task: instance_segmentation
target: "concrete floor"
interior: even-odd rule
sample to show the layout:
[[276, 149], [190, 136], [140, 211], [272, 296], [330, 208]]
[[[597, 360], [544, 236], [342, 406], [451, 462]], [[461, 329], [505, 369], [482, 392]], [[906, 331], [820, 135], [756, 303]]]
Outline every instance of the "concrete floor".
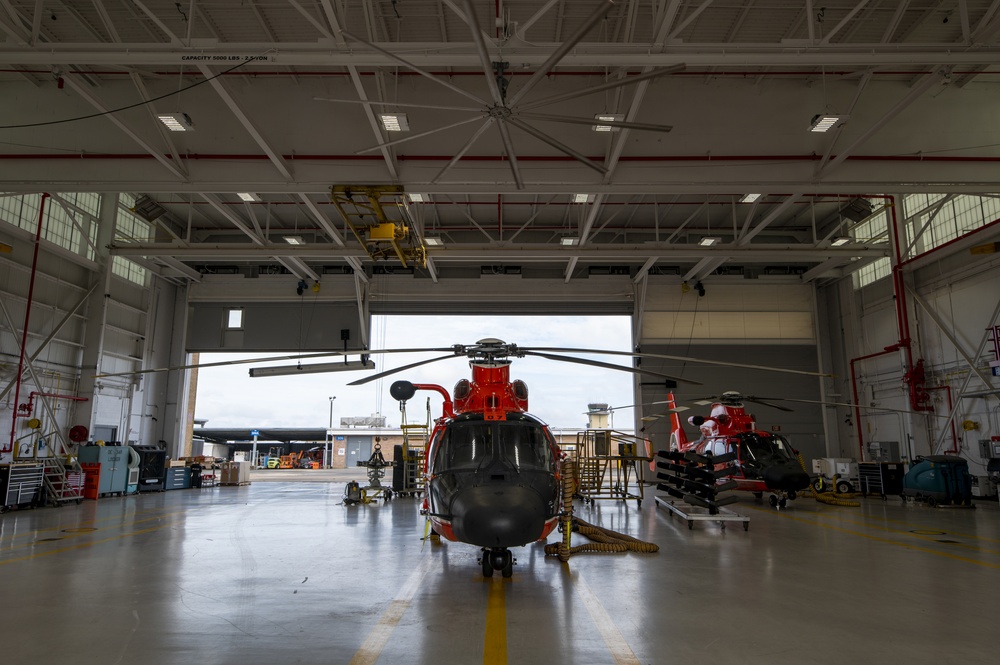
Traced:
[[463, 544], [422, 542], [423, 524], [415, 499], [398, 498], [385, 505], [342, 506], [343, 482], [294, 482], [270, 476], [270, 482], [102, 499], [64, 507], [16, 511], [0, 516], [0, 659], [4, 664], [324, 664], [581, 663], [646, 664], [995, 663], [1000, 583], [1000, 510], [995, 502], [977, 502], [977, 510], [933, 509], [898, 500], [864, 500], [860, 508], [832, 507], [801, 498], [781, 513], [749, 500], [734, 507], [751, 518], [749, 532], [734, 524], [723, 531], [716, 522], [687, 525], [647, 498], [640, 507], [607, 501], [577, 510], [588, 521], [660, 544], [659, 554], [579, 554], [566, 565], [544, 556], [540, 543], [517, 550], [514, 578], [483, 580], [475, 548]]

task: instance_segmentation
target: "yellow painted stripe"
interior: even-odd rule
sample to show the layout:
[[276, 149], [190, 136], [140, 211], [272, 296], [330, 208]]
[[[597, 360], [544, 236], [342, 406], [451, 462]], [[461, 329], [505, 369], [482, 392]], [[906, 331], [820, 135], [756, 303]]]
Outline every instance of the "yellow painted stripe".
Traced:
[[501, 578], [493, 578], [490, 584], [487, 605], [487, 612], [484, 647], [483, 665], [506, 665], [508, 661], [506, 628], [505, 581]]
[[768, 513], [787, 519], [828, 529], [907, 549], [917, 551], [990, 568], [1000, 570], [1000, 565], [969, 558], [894, 540], [822, 523], [763, 508], [752, 506], [746, 506], [750, 509]]
[[[913, 529], [902, 530], [878, 523], [855, 519], [841, 520], [841, 523], [848, 523], [880, 530], [889, 533], [917, 539], [929, 542], [936, 542], [945, 536], [960, 537], [979, 540], [976, 536], [968, 536], [955, 532], [938, 530], [942, 533], [932, 535], [919, 533], [915, 533]], [[972, 544], [956, 542], [946, 544], [951, 548], [960, 548], [986, 554], [1000, 554], [1000, 550], [988, 549]], [[897, 520], [883, 520], [887, 522], [891, 522], [899, 524], [907, 524]], [[992, 539], [982, 539], [988, 541]]]
[[[114, 528], [118, 526], [130, 526], [164, 518], [173, 515], [177, 515], [185, 511], [174, 511], [169, 513], [165, 513], [139, 520], [129, 520], [124, 524], [106, 526], [105, 529]], [[37, 547], [39, 545], [34, 542], [27, 542], [0, 549], [0, 552], [6, 553], [21, 549]], [[56, 528], [31, 531], [19, 535], [30, 536], [37, 536], [47, 532], [56, 531]], [[68, 532], [64, 538], [77, 538], [95, 533], [92, 531], [78, 533]], [[67, 531], [64, 527], [58, 531]]]
[[[970, 540], [981, 541], [989, 543], [1000, 543], [1000, 539], [986, 537], [981, 535], [953, 531], [949, 529], [945, 533], [950, 536], [965, 538]], [[879, 518], [881, 522], [888, 524], [897, 524], [906, 527], [914, 527], [913, 523], [909, 521], [889, 518]], [[928, 538], [936, 538], [941, 536], [931, 536], [924, 534], [912, 534], [916, 536], [923, 535]], [[945, 530], [932, 526], [928, 526], [925, 528], [940, 531]], [[864, 524], [866, 523], [853, 518], [852, 523]], [[941, 509], [945, 511], [950, 509]], [[827, 517], [824, 513], [823, 517]]]
[[615, 624], [612, 618], [586, 583], [582, 576], [576, 575], [574, 582], [574, 588], [598, 629], [614, 660], [615, 665], [642, 665]]
[[69, 527], [62, 525], [58, 525], [41, 529], [34, 529], [9, 536], [11, 541], [19, 538], [35, 536], [42, 533], [55, 531], [58, 532], [68, 529], [85, 527], [112, 520], [131, 520], [132, 523], [136, 522], [130, 518], [140, 515], [153, 514], [153, 517], [140, 521], [146, 521], [160, 517], [176, 514], [185, 511], [160, 512], [156, 512], [162, 509], [151, 509], [153, 510], [138, 511], [129, 515], [124, 514], [124, 513], [86, 521], [78, 522], [75, 526]]
[[119, 539], [147, 533], [161, 529], [173, 525], [173, 521], [168, 523], [149, 528], [121, 534], [107, 538], [50, 550], [43, 551], [15, 558], [0, 560], [0, 565], [29, 560], [51, 555], [84, 548], [89, 547]]
[[417, 568], [411, 575], [397, 596], [382, 615], [378, 623], [370, 632], [364, 642], [351, 659], [350, 665], [374, 665], [379, 658], [392, 633], [410, 604], [422, 580], [429, 570], [433, 560], [429, 555], [425, 555]]

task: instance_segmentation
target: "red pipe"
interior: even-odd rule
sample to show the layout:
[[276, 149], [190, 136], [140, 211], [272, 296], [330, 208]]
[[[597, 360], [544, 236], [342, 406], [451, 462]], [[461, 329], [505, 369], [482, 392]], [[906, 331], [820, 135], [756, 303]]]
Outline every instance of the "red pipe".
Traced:
[[436, 384], [429, 384], [413, 383], [413, 387], [419, 390], [431, 390], [437, 392], [443, 396], [444, 400], [442, 411], [444, 416], [450, 418], [454, 418], [453, 401], [452, 403], [451, 397], [447, 390], [441, 386]]
[[35, 396], [62, 399], [66, 399], [76, 401], [88, 401], [88, 398], [75, 396], [51, 393], [44, 393], [33, 391], [29, 394], [29, 401], [25, 404], [19, 405], [18, 409], [20, 417], [31, 417], [34, 408], [33, 401]]
[[[618, 159], [623, 162], [657, 162], [760, 161], [819, 161], [822, 157], [814, 154], [802, 155], [645, 155], [623, 156]], [[1, 160], [56, 160], [119, 159], [124, 160], [155, 159], [150, 153], [92, 153], [70, 154], [35, 153], [10, 153], [0, 155]], [[895, 155], [849, 155], [846, 161], [940, 162], [971, 163], [1000, 163], [1000, 157]], [[288, 160], [329, 161], [383, 161], [382, 155], [330, 154], [289, 154], [281, 156]], [[267, 154], [208, 154], [191, 153], [175, 156], [182, 159], [203, 160], [248, 161], [264, 161], [272, 159]], [[555, 155], [518, 155], [519, 160], [531, 162], [568, 162], [577, 161], [574, 157]], [[402, 154], [396, 158], [402, 161], [451, 161], [453, 155]], [[507, 161], [506, 155], [464, 155], [461, 160], [474, 161]], [[596, 161], [603, 161], [605, 157], [601, 155], [587, 158]], [[866, 194], [867, 198], [881, 198], [874, 195]], [[168, 152], [163, 154], [168, 157], [176, 157]]]
[[[727, 77], [754, 78], [761, 77], [766, 78], [787, 76], [803, 78], [821, 76], [840, 76], [857, 75], [856, 70], [815, 70], [775, 70], [771, 71], [727, 70], [710, 72], [713, 78]], [[294, 77], [298, 78], [321, 77], [351, 77], [351, 72], [326, 70], [312, 71], [293, 71], [247, 70], [241, 69], [235, 71], [218, 73], [218, 77]], [[606, 70], [589, 70], [563, 71], [556, 70], [546, 73], [547, 77], [607, 76]], [[922, 76], [931, 73], [927, 70], [880, 70], [872, 72], [873, 76]], [[62, 76], [71, 75], [129, 76], [128, 72], [116, 70], [63, 71]], [[150, 72], [157, 76], [196, 78], [204, 78], [196, 71], [159, 70]], [[429, 74], [450, 78], [464, 76], [483, 76], [483, 71], [449, 71], [429, 70]], [[29, 74], [51, 76], [52, 70], [38, 70], [1, 68], [0, 73]], [[980, 77], [1000, 74], [995, 71], [952, 70], [952, 75], [975, 75]], [[671, 72], [670, 77], [706, 77], [706, 71], [693, 69], [689, 71]], [[530, 76], [536, 73], [533, 69], [506, 72], [511, 76]], [[421, 72], [403, 71], [392, 72], [394, 76], [423, 76]], [[357, 71], [358, 76], [376, 76], [377, 71]], [[642, 73], [637, 66], [636, 71], [626, 73], [625, 77], [638, 75]]]
[[854, 358], [850, 360], [850, 366], [852, 386], [852, 393], [855, 406], [855, 420], [859, 444], [860, 460], [864, 461], [864, 442], [863, 433], [861, 425], [861, 415], [857, 383], [855, 362], [881, 356], [898, 351], [900, 347], [899, 343], [887, 347], [882, 351]]
[[946, 248], [953, 244], [966, 239], [970, 236], [984, 231], [1000, 224], [1000, 219], [997, 219], [985, 225], [935, 247], [904, 261], [900, 265], [901, 267], [923, 258], [933, 253]]
[[[951, 449], [944, 452], [957, 454], [959, 451], [959, 442], [954, 418], [952, 418], [950, 423], [953, 442]], [[947, 385], [925, 388], [926, 391], [939, 390], [945, 390], [947, 397], [949, 413], [950, 415], [953, 405], [951, 387]]]
[[14, 403], [15, 408], [11, 415], [12, 420], [10, 441], [9, 446], [0, 449], [0, 453], [13, 452], [15, 440], [17, 419], [16, 406], [18, 402], [24, 368], [28, 330], [31, 308], [33, 300], [33, 292], [35, 281], [46, 199], [51, 195], [44, 192], [41, 196], [33, 256], [22, 335], [19, 363], [15, 385]]

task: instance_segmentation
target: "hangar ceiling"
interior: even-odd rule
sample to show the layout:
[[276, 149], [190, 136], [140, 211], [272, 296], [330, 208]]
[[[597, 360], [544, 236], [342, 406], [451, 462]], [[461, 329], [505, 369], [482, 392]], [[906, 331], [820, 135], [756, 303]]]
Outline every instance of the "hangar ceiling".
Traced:
[[[996, 113], [998, 0], [836, 0], [764, 3], [759, 0], [356, 0], [190, 0], [179, 2], [156, 0], [0, 0], [0, 190], [11, 193], [84, 191], [129, 192], [143, 196], [156, 229], [152, 239], [115, 239], [113, 252], [142, 261], [171, 279], [198, 281], [207, 271], [286, 270], [305, 280], [353, 272], [361, 278], [401, 268], [395, 252], [373, 254], [369, 236], [356, 237], [348, 223], [369, 224], [374, 216], [350, 219], [366, 185], [399, 188], [380, 197], [387, 219], [413, 228], [403, 245], [426, 248], [427, 261], [409, 261], [425, 284], [484, 271], [576, 279], [595, 274], [669, 274], [691, 281], [715, 274], [800, 276], [805, 280], [837, 278], [888, 253], [885, 235], [857, 233], [855, 224], [891, 201], [883, 196], [917, 191], [982, 193], [997, 191], [999, 134]], [[156, 116], [165, 113], [185, 114], [194, 131], [169, 132]], [[841, 119], [829, 132], [809, 132], [813, 118], [826, 113]], [[330, 199], [332, 186], [353, 187], [351, 201], [338, 209]], [[387, 131], [382, 113], [405, 114], [406, 131]]]

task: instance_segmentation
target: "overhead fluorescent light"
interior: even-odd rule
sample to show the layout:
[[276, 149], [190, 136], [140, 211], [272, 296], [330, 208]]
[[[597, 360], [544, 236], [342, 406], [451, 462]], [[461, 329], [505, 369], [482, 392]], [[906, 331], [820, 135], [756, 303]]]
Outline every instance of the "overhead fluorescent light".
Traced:
[[430, 246], [443, 246], [443, 240], [439, 237], [425, 237], [424, 240], [425, 245]]
[[574, 246], [579, 244], [579, 237], [562, 237], [560, 240], [560, 244], [566, 246]]
[[740, 199], [740, 203], [752, 203], [756, 201], [764, 195], [760, 193], [750, 193], [743, 195]]
[[852, 239], [850, 237], [843, 236], [832, 239], [832, 246], [842, 246], [849, 243]]
[[847, 120], [848, 116], [844, 116], [827, 114], [818, 114], [812, 118], [809, 128], [811, 132], [823, 133], [828, 131], [838, 124]]
[[372, 360], [368, 359], [363, 361], [331, 362], [327, 363], [305, 364], [251, 368], [249, 372], [250, 377], [284, 376], [341, 371], [348, 371], [362, 369], [374, 369], [375, 365]]
[[283, 236], [283, 240], [289, 244], [294, 245], [301, 245], [305, 244], [301, 236]]
[[424, 195], [420, 193], [410, 193], [406, 195], [411, 203], [417, 203], [425, 201]]
[[[623, 114], [598, 114], [593, 117], [599, 121], [612, 122], [621, 121], [625, 118]], [[612, 125], [598, 124], [592, 126], [593, 131], [602, 132], [615, 132], [620, 131], [620, 128]]]
[[697, 243], [701, 246], [711, 246], [721, 242], [721, 237], [704, 237]]
[[136, 199], [131, 211], [148, 222], [152, 222], [167, 212], [166, 210], [154, 200], [145, 194]]
[[409, 129], [408, 120], [406, 114], [402, 113], [384, 113], [379, 116], [385, 130], [391, 132], [408, 131]]
[[261, 197], [254, 193], [246, 192], [238, 192], [237, 195], [242, 201], [247, 202], [258, 202], [262, 201]]
[[574, 194], [572, 200], [573, 203], [577, 204], [581, 204], [588, 203], [592, 201], [592, 195], [586, 194]]
[[176, 112], [174, 113], [162, 113], [157, 115], [158, 119], [171, 131], [179, 132], [190, 131], [194, 131], [194, 126], [189, 116], [186, 113]]

